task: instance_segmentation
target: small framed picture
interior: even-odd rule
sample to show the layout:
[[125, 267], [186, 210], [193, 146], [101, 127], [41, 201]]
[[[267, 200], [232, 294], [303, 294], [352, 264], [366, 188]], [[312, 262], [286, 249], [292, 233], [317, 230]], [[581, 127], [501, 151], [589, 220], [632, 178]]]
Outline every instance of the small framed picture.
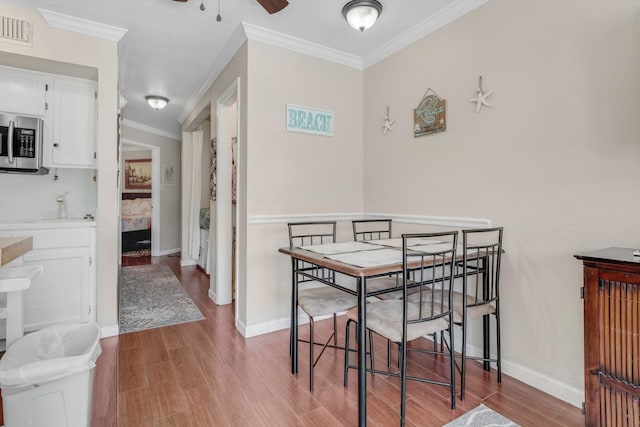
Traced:
[[163, 168], [163, 183], [167, 185], [171, 185], [175, 184], [175, 171], [174, 166], [168, 165], [164, 165]]

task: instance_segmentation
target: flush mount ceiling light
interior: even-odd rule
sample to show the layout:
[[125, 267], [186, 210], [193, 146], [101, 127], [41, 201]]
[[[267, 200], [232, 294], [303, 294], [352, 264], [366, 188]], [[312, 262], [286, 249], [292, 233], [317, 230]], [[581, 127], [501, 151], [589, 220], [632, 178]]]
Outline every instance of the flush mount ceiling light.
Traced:
[[382, 11], [382, 4], [376, 0], [353, 0], [345, 4], [342, 10], [343, 15], [351, 27], [362, 32], [372, 26], [376, 22]]
[[149, 95], [145, 97], [145, 98], [151, 108], [158, 110], [165, 108], [169, 101], [169, 99], [165, 97], [153, 95]]

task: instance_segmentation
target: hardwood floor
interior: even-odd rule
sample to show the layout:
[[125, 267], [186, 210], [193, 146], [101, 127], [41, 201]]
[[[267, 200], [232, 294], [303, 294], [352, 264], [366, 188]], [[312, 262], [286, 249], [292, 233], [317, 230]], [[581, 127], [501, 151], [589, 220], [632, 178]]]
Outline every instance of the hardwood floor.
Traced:
[[[208, 297], [208, 277], [195, 267], [180, 268], [178, 257], [153, 258], [152, 263], [167, 263], [180, 279], [188, 293], [206, 317], [205, 320], [122, 335], [101, 340], [103, 352], [96, 366], [93, 402], [93, 426], [307, 426], [357, 426], [357, 382], [355, 370], [350, 370], [349, 387], [344, 389], [342, 382], [343, 353], [328, 348], [315, 369], [315, 392], [309, 393], [307, 344], [300, 344], [300, 372], [296, 377], [290, 373], [288, 330], [245, 339], [234, 328], [234, 306], [216, 306]], [[407, 426], [440, 426], [483, 403], [523, 426], [584, 426], [584, 418], [579, 409], [505, 375], [501, 384], [496, 383], [495, 372], [485, 373], [479, 366], [470, 366], [465, 401], [456, 400], [457, 410], [450, 410], [446, 388], [408, 381]], [[399, 380], [376, 374], [368, 379], [368, 421], [370, 426], [396, 426], [399, 419]], [[447, 369], [446, 359], [425, 355], [412, 354], [410, 369], [421, 369], [445, 376]], [[376, 344], [376, 363], [385, 367], [386, 344], [380, 339]], [[331, 321], [316, 323], [316, 335], [330, 331]], [[305, 337], [309, 328], [301, 326], [300, 334]], [[344, 319], [338, 325], [344, 331]]]

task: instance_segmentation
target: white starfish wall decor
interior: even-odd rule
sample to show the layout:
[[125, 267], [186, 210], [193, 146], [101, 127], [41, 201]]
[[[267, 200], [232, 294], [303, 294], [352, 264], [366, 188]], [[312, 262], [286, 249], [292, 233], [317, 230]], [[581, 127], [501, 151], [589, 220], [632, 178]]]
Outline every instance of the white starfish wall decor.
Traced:
[[392, 126], [393, 125], [395, 121], [389, 119], [389, 108], [387, 105], [387, 111], [384, 122], [382, 125], [383, 129], [383, 134], [386, 135], [388, 131], [393, 131]]
[[483, 94], [482, 87], [482, 75], [479, 78], [479, 84], [477, 90], [477, 94], [476, 98], [470, 98], [469, 101], [476, 103], [476, 113], [479, 113], [482, 106], [491, 107], [491, 104], [486, 99], [491, 95], [493, 91], [491, 90]]

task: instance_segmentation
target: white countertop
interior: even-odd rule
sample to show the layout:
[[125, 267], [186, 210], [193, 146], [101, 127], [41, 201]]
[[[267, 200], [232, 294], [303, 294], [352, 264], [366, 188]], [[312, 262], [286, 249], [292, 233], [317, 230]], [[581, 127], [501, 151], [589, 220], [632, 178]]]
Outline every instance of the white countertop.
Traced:
[[68, 228], [73, 228], [96, 227], [96, 221], [79, 218], [54, 218], [50, 219], [26, 220], [0, 220], [0, 230], [36, 229]]

